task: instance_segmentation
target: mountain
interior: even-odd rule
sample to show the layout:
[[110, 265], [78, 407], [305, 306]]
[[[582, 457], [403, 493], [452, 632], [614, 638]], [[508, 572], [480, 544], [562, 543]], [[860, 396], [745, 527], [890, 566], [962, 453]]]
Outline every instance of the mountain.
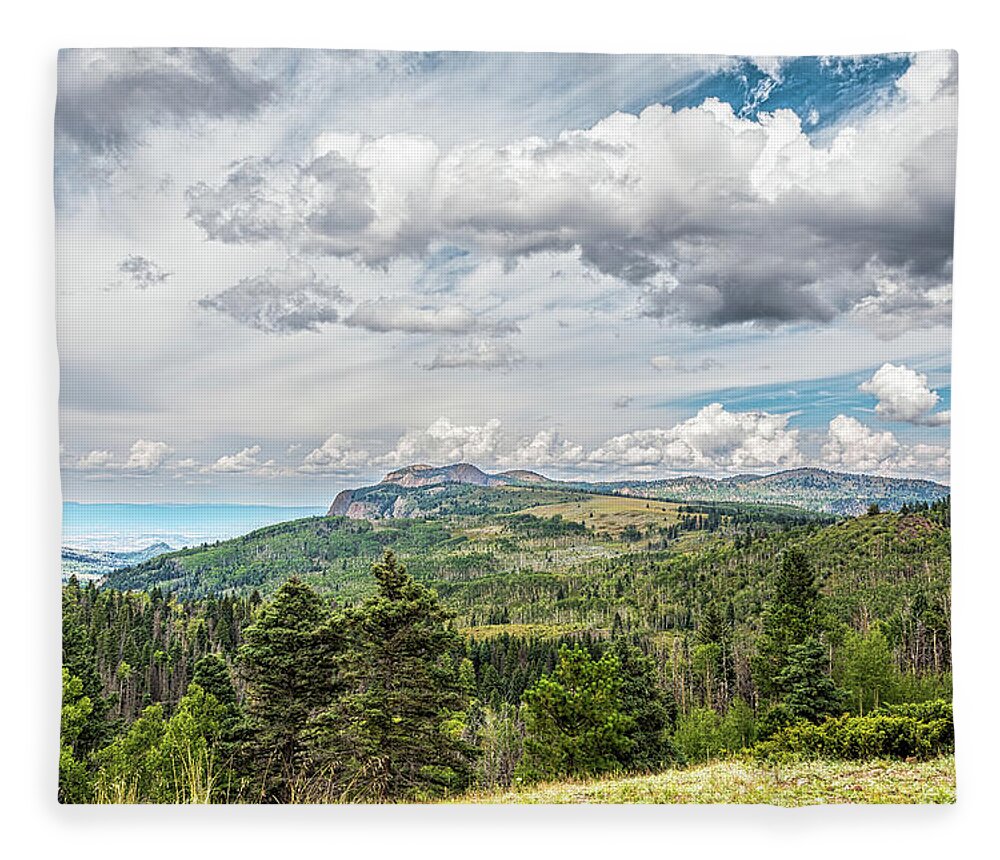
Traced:
[[62, 571], [64, 580], [74, 575], [80, 579], [100, 579], [113, 571], [141, 563], [172, 551], [172, 547], [163, 542], [157, 542], [140, 550], [123, 552], [77, 549], [69, 547], [62, 547]]
[[[455, 486], [473, 488], [501, 488], [527, 485], [560, 487], [567, 486], [529, 470], [512, 470], [491, 475], [468, 463], [458, 463], [446, 466], [436, 467], [424, 464], [415, 464], [388, 473], [376, 486], [340, 491], [329, 508], [328, 516], [346, 516], [353, 519], [373, 519], [423, 516], [439, 512], [442, 501], [464, 493], [441, 493], [446, 488]], [[407, 493], [411, 490], [430, 490], [431, 494]]]
[[[721, 479], [687, 476], [645, 481], [575, 482], [556, 481], [533, 471], [517, 469], [488, 474], [472, 464], [461, 463], [438, 467], [422, 464], [412, 465], [389, 473], [376, 486], [340, 491], [327, 513], [357, 519], [409, 518], [461, 512], [454, 505], [471, 501], [494, 512], [504, 509], [511, 488], [540, 488], [565, 493], [583, 493], [644, 498], [678, 502], [713, 502], [788, 505], [822, 513], [853, 516], [865, 512], [872, 503], [885, 510], [897, 510], [905, 504], [930, 503], [950, 494], [950, 488], [931, 481], [845, 473], [810, 468], [794, 469], [763, 476], [741, 475]], [[474, 494], [462, 488], [481, 490]]]
[[650, 481], [630, 481], [590, 484], [591, 489], [625, 495], [679, 501], [723, 502], [785, 504], [819, 512], [852, 516], [864, 513], [872, 503], [884, 510], [899, 510], [904, 504], [931, 503], [950, 494], [950, 487], [927, 480], [896, 478], [872, 475], [841, 473], [813, 468], [800, 468], [761, 476], [743, 475], [720, 479], [692, 476]]
[[494, 486], [506, 483], [503, 477], [488, 475], [475, 466], [467, 463], [459, 463], [442, 467], [437, 467], [421, 464], [409, 466], [387, 474], [380, 483], [387, 484], [395, 484], [408, 488], [430, 486], [446, 483], [456, 483], [480, 486]]

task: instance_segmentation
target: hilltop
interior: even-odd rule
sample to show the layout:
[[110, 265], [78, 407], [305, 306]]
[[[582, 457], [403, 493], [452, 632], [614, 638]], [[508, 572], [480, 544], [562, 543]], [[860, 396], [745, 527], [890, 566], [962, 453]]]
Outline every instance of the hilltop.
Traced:
[[140, 563], [171, 551], [173, 548], [162, 540], [137, 551], [110, 551], [62, 547], [62, 569], [64, 582], [71, 576], [75, 576], [79, 579], [99, 579], [116, 570]]
[[[931, 481], [845, 473], [809, 468], [782, 471], [767, 475], [741, 475], [718, 479], [699, 476], [686, 476], [654, 480], [596, 482], [555, 480], [530, 470], [517, 469], [490, 474], [467, 462], [443, 466], [416, 464], [390, 472], [377, 485], [341, 491], [327, 512], [332, 516], [346, 516], [353, 519], [405, 518], [435, 516], [449, 509], [445, 503], [460, 499], [496, 510], [504, 509], [504, 489], [514, 487], [544, 488], [554, 492], [624, 496], [678, 502], [751, 503], [789, 505], [813, 511], [841, 515], [858, 515], [874, 503], [884, 510], [897, 510], [905, 504], [931, 503], [951, 493], [948, 487]], [[483, 492], [472, 493], [458, 488], [477, 488]]]

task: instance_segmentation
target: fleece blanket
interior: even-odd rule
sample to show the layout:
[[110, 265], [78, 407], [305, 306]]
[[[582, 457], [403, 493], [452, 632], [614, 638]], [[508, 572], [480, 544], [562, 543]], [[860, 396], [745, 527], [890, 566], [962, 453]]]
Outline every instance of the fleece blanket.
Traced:
[[955, 796], [950, 643], [950, 335], [958, 64], [954, 52], [788, 57], [115, 48], [60, 52], [54, 159], [63, 496], [62, 709], [58, 796], [63, 803], [951, 803]]

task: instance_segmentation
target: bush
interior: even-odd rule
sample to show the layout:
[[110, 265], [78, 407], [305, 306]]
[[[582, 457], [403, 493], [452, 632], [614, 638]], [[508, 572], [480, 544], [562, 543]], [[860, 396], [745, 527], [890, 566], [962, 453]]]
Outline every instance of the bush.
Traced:
[[683, 762], [687, 764], [701, 763], [735, 754], [750, 746], [758, 734], [752, 709], [741, 699], [736, 699], [724, 716], [709, 708], [696, 708], [678, 719], [674, 737], [674, 744]]
[[954, 751], [954, 724], [951, 704], [942, 700], [929, 702], [887, 706], [867, 716], [846, 716], [830, 718], [819, 724], [800, 722], [781, 729], [768, 740], [756, 744], [752, 751], [754, 758], [769, 760], [789, 758], [814, 758], [859, 760], [881, 758], [928, 758]]

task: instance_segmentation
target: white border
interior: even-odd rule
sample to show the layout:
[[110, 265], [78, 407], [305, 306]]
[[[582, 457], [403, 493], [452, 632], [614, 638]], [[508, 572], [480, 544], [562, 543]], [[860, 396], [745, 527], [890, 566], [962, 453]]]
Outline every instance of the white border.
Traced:
[[[3, 393], [4, 525], [3, 564], [2, 683], [4, 688], [1, 783], [7, 823], [4, 843], [15, 855], [42, 856], [43, 846], [82, 858], [124, 853], [142, 857], [384, 854], [497, 856], [642, 855], [864, 857], [911, 852], [975, 856], [988, 836], [997, 772], [995, 619], [998, 601], [994, 447], [997, 280], [994, 273], [997, 121], [995, 27], [954, 0], [917, 13], [914, 4], [858, 2], [818, 3], [646, 3], [624, 0], [597, 6], [508, 0], [504, 3], [432, 2], [361, 4], [282, 2], [207, 3], [178, 0], [159, 7], [130, 2], [21, 4], [8, 10], [3, 61], [3, 237]], [[169, 809], [60, 809], [54, 802], [57, 722], [59, 488], [52, 246], [51, 153], [56, 51], [59, 47], [151, 44], [707, 53], [775, 54], [854, 53], [955, 47], [960, 52], [960, 138], [953, 367], [954, 614], [959, 754], [959, 804], [953, 808], [825, 808], [794, 811], [719, 807], [531, 808]]]

